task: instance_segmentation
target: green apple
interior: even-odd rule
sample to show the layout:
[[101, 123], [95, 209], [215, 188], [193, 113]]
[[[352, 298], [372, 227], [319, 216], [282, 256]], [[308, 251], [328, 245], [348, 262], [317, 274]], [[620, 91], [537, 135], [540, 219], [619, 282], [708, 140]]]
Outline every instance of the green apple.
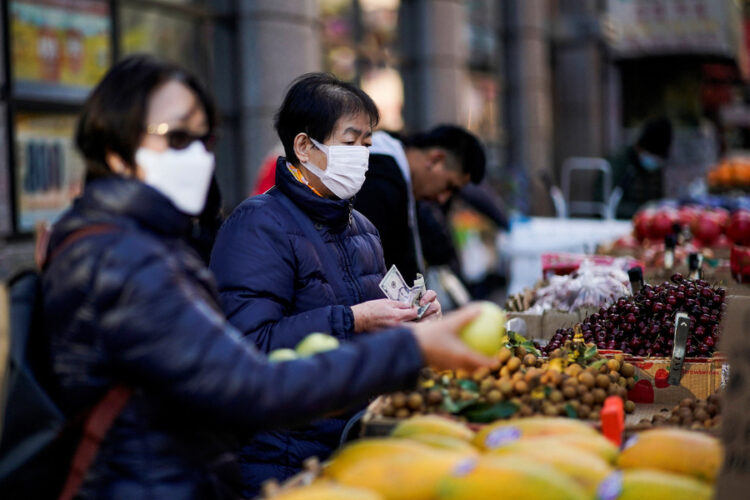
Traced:
[[462, 328], [459, 333], [461, 340], [472, 349], [489, 356], [496, 354], [501, 348], [503, 344], [502, 340], [505, 334], [506, 313], [494, 303], [487, 301], [481, 303], [481, 313], [473, 320]]
[[299, 356], [304, 357], [312, 355], [317, 353], [335, 349], [339, 347], [339, 341], [333, 336], [323, 333], [316, 333], [318, 332], [307, 335], [296, 347], [296, 351]]
[[293, 360], [298, 358], [297, 352], [295, 350], [287, 348], [282, 348], [271, 351], [268, 356], [268, 360], [272, 362], [285, 361]]

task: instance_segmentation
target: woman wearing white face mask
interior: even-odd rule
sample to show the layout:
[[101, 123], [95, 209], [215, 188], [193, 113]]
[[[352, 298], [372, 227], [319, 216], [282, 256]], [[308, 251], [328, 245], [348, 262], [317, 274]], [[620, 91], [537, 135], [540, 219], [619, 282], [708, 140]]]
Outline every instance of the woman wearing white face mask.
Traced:
[[[365, 181], [372, 131], [379, 119], [376, 105], [362, 90], [324, 74], [309, 74], [301, 77], [292, 84], [278, 112], [275, 125], [285, 152], [276, 165], [276, 186], [264, 195], [248, 199], [233, 212], [219, 232], [211, 258], [211, 268], [217, 279], [223, 308], [229, 320], [264, 352], [282, 348], [292, 348], [310, 332], [326, 332], [345, 342], [363, 333], [417, 319], [417, 308], [386, 299], [378, 286], [385, 272], [382, 248], [376, 229], [364, 216], [352, 208], [352, 200]], [[332, 418], [308, 428], [286, 433], [264, 434], [243, 450], [243, 474], [248, 494], [252, 494], [263, 480], [273, 477], [282, 479], [298, 471], [304, 459], [314, 455], [324, 460], [336, 446], [347, 418]], [[423, 299], [423, 304], [431, 303], [424, 318], [434, 319], [440, 315], [440, 307], [431, 291]]]
[[[236, 456], [237, 436], [287, 425], [297, 425], [386, 391], [401, 390], [413, 384], [420, 368], [427, 362], [441, 368], [474, 369], [490, 361], [471, 352], [456, 338], [458, 328], [477, 313], [469, 311], [438, 321], [361, 337], [341, 348], [298, 361], [270, 363], [224, 319], [210, 272], [185, 241], [191, 218], [203, 209], [214, 164], [212, 150], [213, 104], [196, 79], [183, 70], [139, 55], [120, 61], [107, 74], [84, 104], [75, 141], [88, 166], [85, 190], [54, 227], [43, 277], [43, 360], [49, 360], [49, 394], [73, 424], [104, 400], [115, 417], [89, 467], [84, 469], [78, 495], [87, 498], [127, 499], [134, 498], [204, 499], [240, 498]], [[28, 483], [11, 490], [3, 483], [4, 497], [17, 498], [28, 492]], [[44, 482], [48, 498], [57, 497], [60, 485]], [[34, 470], [27, 469], [13, 478], [34, 481]], [[61, 457], [54, 470], [66, 470], [70, 458]], [[277, 276], [270, 259], [263, 274]], [[268, 313], [258, 306], [259, 316]]]

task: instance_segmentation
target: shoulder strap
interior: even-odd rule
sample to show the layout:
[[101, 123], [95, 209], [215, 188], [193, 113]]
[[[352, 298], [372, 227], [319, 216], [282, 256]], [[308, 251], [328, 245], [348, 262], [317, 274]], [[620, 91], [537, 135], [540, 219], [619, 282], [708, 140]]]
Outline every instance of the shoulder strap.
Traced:
[[44, 269], [55, 258], [75, 242], [88, 236], [107, 233], [113, 233], [118, 231], [118, 227], [111, 224], [100, 223], [102, 224], [94, 224], [86, 226], [69, 234], [52, 252], [48, 253], [41, 266]]
[[93, 408], [86, 419], [81, 440], [78, 445], [72, 460], [69, 472], [61, 494], [58, 500], [72, 500], [82, 485], [83, 481], [97, 454], [102, 441], [117, 417], [121, 413], [132, 394], [132, 388], [122, 385], [118, 385], [109, 389], [105, 395]]
[[308, 239], [316, 249], [323, 267], [323, 273], [328, 283], [333, 289], [334, 293], [340, 300], [344, 300], [349, 294], [342, 281], [338, 279], [333, 279], [340, 273], [334, 268], [334, 264], [338, 259], [336, 255], [327, 247], [320, 233], [313, 225], [312, 220], [287, 197], [283, 193], [279, 192], [276, 197], [290, 214]]

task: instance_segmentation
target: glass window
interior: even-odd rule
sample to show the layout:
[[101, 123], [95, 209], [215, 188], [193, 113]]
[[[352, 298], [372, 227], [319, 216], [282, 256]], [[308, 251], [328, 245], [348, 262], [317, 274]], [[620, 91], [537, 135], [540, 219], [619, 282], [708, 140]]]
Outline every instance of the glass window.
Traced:
[[210, 24], [198, 19], [179, 14], [170, 15], [164, 9], [139, 7], [125, 5], [120, 8], [121, 36], [121, 49], [123, 55], [135, 53], [149, 53], [184, 66], [198, 75], [207, 75], [209, 70], [210, 52], [212, 36]]
[[17, 225], [19, 232], [31, 232], [38, 222], [52, 222], [69, 205], [71, 200], [80, 193], [84, 176], [84, 162], [74, 147], [72, 138], [76, 120], [76, 115], [63, 114], [17, 113], [15, 117], [16, 142], [15, 146], [16, 168], [15, 184], [17, 205]]
[[14, 93], [15, 97], [79, 102], [83, 100], [92, 86], [96, 84], [109, 67], [111, 58], [110, 35], [111, 26], [108, 2], [89, 0], [13, 0], [9, 5], [11, 24], [11, 64], [14, 81]]

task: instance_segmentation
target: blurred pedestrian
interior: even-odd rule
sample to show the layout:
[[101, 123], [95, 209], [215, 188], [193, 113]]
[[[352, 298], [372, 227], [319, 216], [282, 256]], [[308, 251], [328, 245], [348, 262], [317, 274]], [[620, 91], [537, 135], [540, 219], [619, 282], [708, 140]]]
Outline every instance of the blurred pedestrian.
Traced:
[[339, 349], [298, 361], [269, 363], [224, 319], [210, 272], [186, 242], [191, 217], [203, 211], [213, 169], [214, 104], [195, 77], [180, 68], [143, 56], [132, 56], [114, 65], [85, 102], [76, 133], [76, 144], [87, 163], [87, 182], [83, 193], [53, 228], [43, 280], [44, 331], [53, 383], [49, 391], [70, 418], [83, 415], [114, 386], [124, 385], [133, 391], [105, 437], [77, 496], [84, 498], [130, 499], [135, 498], [203, 499], [240, 497], [235, 452], [237, 434], [248, 435], [263, 429], [303, 423], [322, 414], [356, 404], [376, 394], [410, 387], [423, 364], [471, 369], [490, 361], [469, 351], [456, 339], [456, 330], [477, 312], [466, 310], [443, 320], [361, 337]]
[[[222, 305], [229, 321], [263, 352], [294, 347], [310, 332], [325, 332], [343, 341], [362, 333], [417, 319], [417, 309], [411, 305], [386, 299], [379, 285], [385, 273], [382, 248], [375, 228], [364, 216], [352, 208], [352, 200], [365, 180], [372, 130], [380, 118], [375, 104], [361, 89], [325, 74], [314, 73], [301, 76], [291, 85], [276, 116], [275, 125], [286, 155], [277, 159], [275, 188], [263, 195], [250, 198], [237, 207], [220, 230], [211, 258], [211, 268], [217, 279]], [[282, 480], [301, 470], [304, 459], [314, 455], [325, 460], [337, 445], [348, 416], [344, 415], [321, 421], [307, 428], [259, 435], [242, 452], [243, 475], [249, 493], [255, 492], [262, 481], [272, 477]], [[430, 304], [423, 318], [435, 318], [441, 313], [435, 292], [428, 291], [422, 299], [422, 304]]]
[[424, 273], [425, 269], [417, 219], [416, 201], [433, 201], [443, 205], [463, 187], [470, 182], [479, 183], [484, 176], [486, 159], [481, 144], [475, 136], [463, 128], [453, 125], [440, 125], [429, 131], [402, 138], [380, 131], [373, 134], [369, 168], [366, 180], [355, 201], [355, 208], [360, 211], [372, 222], [379, 232], [385, 256], [386, 266], [396, 265], [407, 282], [411, 283], [419, 272]]
[[667, 117], [656, 117], [648, 120], [644, 123], [637, 141], [633, 144], [627, 146], [610, 158], [610, 164], [612, 168], [613, 188], [620, 188], [623, 194], [616, 212], [617, 218], [630, 219], [642, 205], [649, 201], [659, 199], [664, 196], [664, 167], [668, 158], [672, 139], [672, 125]]

